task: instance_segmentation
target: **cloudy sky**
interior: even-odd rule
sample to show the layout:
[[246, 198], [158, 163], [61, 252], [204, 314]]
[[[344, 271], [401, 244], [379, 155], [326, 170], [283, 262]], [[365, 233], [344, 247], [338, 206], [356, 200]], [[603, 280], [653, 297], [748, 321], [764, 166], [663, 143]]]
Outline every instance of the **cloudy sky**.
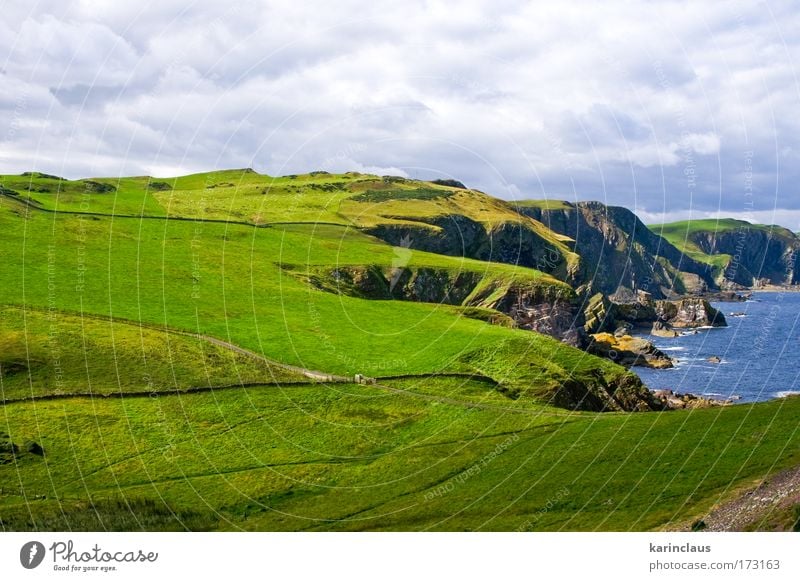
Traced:
[[365, 171], [422, 178], [451, 177], [503, 198], [595, 199], [632, 208], [648, 221], [722, 214], [781, 224], [800, 231], [800, 10], [791, 2], [521, 2], [506, 0], [445, 2], [405, 1], [204, 1], [3, 0], [0, 23], [0, 172], [42, 171], [72, 177], [143, 174], [167, 176], [219, 168], [251, 167], [270, 176], [311, 171]]

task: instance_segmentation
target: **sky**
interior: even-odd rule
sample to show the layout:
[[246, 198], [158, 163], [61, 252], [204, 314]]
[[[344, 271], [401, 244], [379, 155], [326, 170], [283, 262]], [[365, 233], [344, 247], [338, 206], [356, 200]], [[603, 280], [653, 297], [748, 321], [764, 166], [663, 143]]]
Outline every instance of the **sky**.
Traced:
[[800, 229], [800, 87], [796, 63], [800, 63], [800, 9], [791, 2], [521, 2], [506, 0], [443, 2], [416, 1], [196, 1], [2, 0], [0, 15], [0, 173], [40, 171], [69, 177], [148, 175], [163, 177], [216, 169], [248, 167], [270, 175], [324, 171], [357, 171], [425, 179], [453, 178], [504, 199], [597, 200], [634, 209], [646, 222], [724, 215]]

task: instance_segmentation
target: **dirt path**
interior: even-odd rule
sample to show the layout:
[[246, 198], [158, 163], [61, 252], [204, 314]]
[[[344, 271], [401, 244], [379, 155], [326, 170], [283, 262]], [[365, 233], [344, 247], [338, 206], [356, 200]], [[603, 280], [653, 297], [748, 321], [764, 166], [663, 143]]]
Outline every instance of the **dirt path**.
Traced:
[[267, 358], [259, 354], [229, 342], [205, 335], [188, 333], [180, 331], [172, 331], [178, 334], [182, 334], [195, 337], [204, 341], [240, 354], [266, 363], [269, 365], [300, 374], [313, 380], [325, 382], [352, 383], [355, 378], [331, 374], [278, 362]]
[[733, 500], [724, 503], [714, 508], [703, 520], [706, 526], [705, 531], [742, 531], [767, 520], [775, 510], [786, 510], [800, 503], [800, 465], [774, 475], [766, 479], [756, 487], [745, 492]]

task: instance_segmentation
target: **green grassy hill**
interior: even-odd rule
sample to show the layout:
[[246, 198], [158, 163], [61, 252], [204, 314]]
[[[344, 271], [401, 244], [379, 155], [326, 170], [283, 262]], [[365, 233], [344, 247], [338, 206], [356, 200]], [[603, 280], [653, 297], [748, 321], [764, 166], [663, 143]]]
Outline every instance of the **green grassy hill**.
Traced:
[[[276, 177], [259, 174], [249, 169], [211, 172], [167, 179], [140, 177], [112, 179], [98, 178], [71, 181], [36, 173], [17, 176], [0, 176], [1, 194], [11, 195], [49, 211], [92, 213], [120, 216], [140, 216], [211, 220], [258, 225], [304, 223], [350, 226], [364, 230], [397, 245], [406, 237], [416, 249], [540, 268], [565, 280], [577, 271], [580, 258], [567, 247], [568, 239], [553, 232], [535, 220], [522, 216], [506, 203], [474, 190], [394, 177], [351, 173], [335, 175], [324, 172]], [[526, 241], [528, 253], [513, 252], [521, 237]]]
[[[0, 264], [0, 302], [119, 317], [222, 338], [279, 361], [334, 373], [382, 375], [461, 369], [460, 358], [466, 353], [511, 337], [533, 345], [551, 340], [534, 334], [493, 326], [471, 319], [455, 306], [397, 301], [368, 300], [316, 290], [305, 278], [318, 273], [320, 268], [369, 265], [390, 271], [397, 256], [395, 249], [353, 229], [339, 226], [291, 225], [264, 228], [218, 223], [52, 214], [32, 210], [7, 199], [0, 201], [0, 225], [4, 232], [5, 259]], [[532, 270], [414, 251], [403, 255], [405, 266], [467, 272], [497, 284], [526, 283], [570, 291], [564, 284]]]
[[706, 220], [692, 220], [649, 226], [652, 230], [666, 239], [696, 260], [712, 265], [716, 269], [724, 269], [729, 263], [732, 257], [726, 254], [710, 255], [703, 251], [697, 243], [693, 240], [696, 235], [709, 232], [729, 232], [736, 231], [744, 226], [748, 227], [752, 225], [743, 221], [731, 219], [708, 219]]
[[[567, 284], [532, 268], [427, 252], [416, 246], [392, 246], [367, 233], [380, 226], [431, 230], [433, 238], [453, 211], [490, 233], [513, 219], [503, 204], [460, 188], [363, 176], [314, 174], [274, 179], [241, 170], [162, 180], [139, 178], [66, 181], [43, 175], [1, 177], [0, 353], [0, 526], [5, 530], [518, 530], [638, 530], [672, 526], [696, 518], [730, 490], [796, 462], [798, 399], [712, 410], [637, 414], [567, 411], [590, 400], [621, 401], [641, 389], [627, 370], [542, 335], [510, 327], [500, 313], [485, 308], [486, 301], [516, 287], [569, 301], [575, 294]], [[399, 300], [389, 281], [398, 270], [420, 274], [422, 298], [441, 295], [441, 300]], [[430, 291], [432, 282], [470, 281], [464, 296]], [[303, 369], [339, 376], [335, 382], [315, 382]], [[564, 241], [544, 228], [538, 238], [555, 248]], [[535, 234], [543, 225], [517, 216], [517, 225]], [[356, 373], [379, 379], [374, 385], [347, 383]], [[271, 180], [282, 185], [282, 194], [260, 191]]]

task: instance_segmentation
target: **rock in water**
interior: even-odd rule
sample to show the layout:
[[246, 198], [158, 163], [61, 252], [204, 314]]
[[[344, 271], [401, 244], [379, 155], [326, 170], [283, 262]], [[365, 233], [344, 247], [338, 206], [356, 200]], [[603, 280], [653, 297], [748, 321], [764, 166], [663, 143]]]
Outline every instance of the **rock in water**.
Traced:
[[624, 323], [618, 327], [614, 333], [615, 338], [621, 338], [630, 335], [633, 330], [632, 324], [628, 323]]
[[662, 402], [667, 409], [698, 409], [731, 405], [733, 398], [723, 400], [707, 398], [689, 393], [683, 394], [673, 392], [673, 390], [658, 390], [653, 393], [654, 398]]
[[[601, 292], [617, 301], [627, 298], [635, 298], [638, 290], [645, 290], [657, 298], [666, 298], [679, 294], [704, 290], [714, 286], [712, 268], [686, 255], [656, 233], [647, 228], [633, 212], [625, 208], [604, 205], [599, 202], [563, 202], [550, 207], [519, 205], [518, 211], [541, 222], [550, 229], [575, 241], [574, 250], [581, 258], [581, 266], [576, 285], [589, 284], [594, 292]], [[696, 275], [685, 278], [684, 273]]]

